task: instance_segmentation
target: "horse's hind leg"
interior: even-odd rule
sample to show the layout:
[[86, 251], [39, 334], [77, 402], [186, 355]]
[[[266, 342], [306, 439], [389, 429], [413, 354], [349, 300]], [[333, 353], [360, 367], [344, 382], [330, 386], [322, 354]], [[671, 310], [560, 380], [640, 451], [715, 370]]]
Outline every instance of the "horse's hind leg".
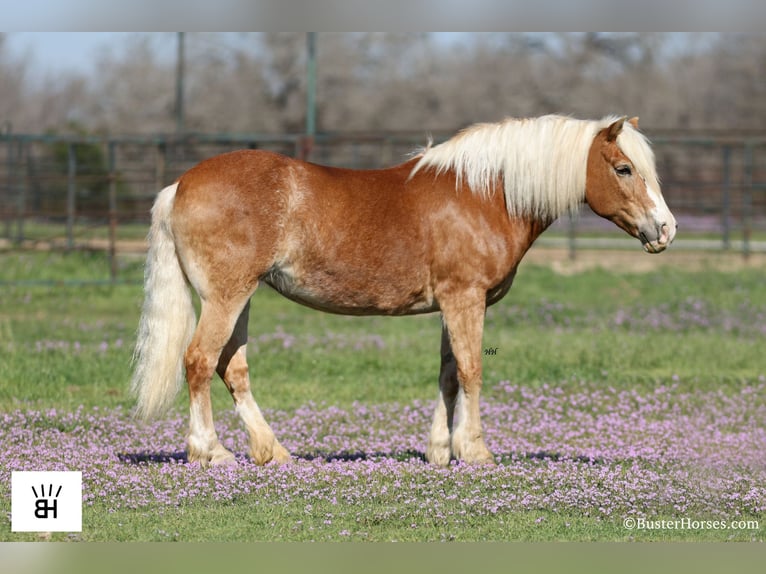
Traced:
[[250, 439], [250, 451], [252, 459], [259, 465], [265, 464], [273, 460], [279, 462], [287, 462], [291, 459], [288, 451], [282, 447], [276, 439], [274, 433], [265, 420], [251, 393], [246, 354], [249, 307], [249, 301], [237, 319], [232, 336], [222, 351], [217, 367], [217, 371], [227, 386], [232, 396], [239, 414], [246, 426]]
[[203, 301], [200, 319], [191, 342], [185, 354], [186, 375], [190, 399], [190, 430], [187, 438], [188, 458], [191, 462], [198, 461], [203, 465], [212, 464], [228, 464], [234, 462], [234, 455], [221, 445], [214, 427], [210, 391], [211, 380], [223, 349], [230, 337], [244, 303], [236, 305]]
[[441, 353], [441, 365], [439, 379], [439, 397], [435, 411], [426, 453], [426, 457], [429, 462], [442, 466], [447, 466], [450, 460], [451, 450], [450, 442], [453, 425], [454, 413], [458, 389], [457, 364], [452, 350], [446, 325], [442, 328]]

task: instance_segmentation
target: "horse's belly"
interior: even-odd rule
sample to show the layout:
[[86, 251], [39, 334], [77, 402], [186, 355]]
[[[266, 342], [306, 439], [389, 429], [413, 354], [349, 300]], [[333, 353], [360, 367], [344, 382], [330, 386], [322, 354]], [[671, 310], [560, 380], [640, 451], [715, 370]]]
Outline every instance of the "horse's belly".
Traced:
[[439, 309], [425, 281], [418, 281], [418, 273], [403, 274], [394, 277], [384, 272], [375, 273], [362, 269], [353, 270], [330, 266], [320, 270], [298, 272], [293, 266], [284, 264], [272, 267], [262, 279], [285, 297], [310, 307], [328, 312], [353, 315], [403, 315], [432, 312]]

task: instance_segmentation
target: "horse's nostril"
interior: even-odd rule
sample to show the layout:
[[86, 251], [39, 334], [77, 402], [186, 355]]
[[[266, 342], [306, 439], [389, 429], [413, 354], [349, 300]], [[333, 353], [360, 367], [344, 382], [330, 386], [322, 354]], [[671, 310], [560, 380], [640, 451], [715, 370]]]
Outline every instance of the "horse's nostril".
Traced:
[[663, 245], [668, 243], [670, 239], [671, 233], [670, 227], [664, 222], [658, 229], [658, 242]]

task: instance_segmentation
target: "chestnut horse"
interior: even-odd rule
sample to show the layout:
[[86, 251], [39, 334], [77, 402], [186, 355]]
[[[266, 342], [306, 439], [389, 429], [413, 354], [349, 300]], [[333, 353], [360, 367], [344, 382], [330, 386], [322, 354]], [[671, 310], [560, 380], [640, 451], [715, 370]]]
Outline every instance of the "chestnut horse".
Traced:
[[[145, 300], [139, 325], [132, 388], [137, 397], [137, 415], [148, 418], [160, 414], [172, 401], [185, 374], [191, 400], [187, 458], [205, 464], [231, 463], [235, 457], [218, 442], [211, 409], [210, 384], [215, 371], [221, 376], [249, 433], [251, 458], [259, 464], [290, 461], [290, 454], [280, 445], [251, 394], [246, 355], [249, 301], [261, 281], [290, 299], [319, 310], [350, 315], [404, 315], [440, 311], [442, 315], [440, 390], [426, 452], [427, 461], [446, 466], [452, 456], [467, 462], [493, 462], [484, 440], [479, 405], [482, 382], [482, 333], [486, 307], [500, 300], [509, 290], [520, 261], [537, 237], [561, 214], [577, 210], [583, 202], [640, 241], [650, 254], [665, 250], [676, 234], [676, 221], [662, 198], [650, 145], [637, 128], [637, 119], [610, 117], [590, 122], [555, 115], [537, 118], [476, 125], [392, 168], [366, 171], [325, 167], [263, 151], [237, 151], [203, 161], [159, 193], [153, 208], [145, 277]], [[196, 327], [190, 284], [199, 295], [202, 313]]]

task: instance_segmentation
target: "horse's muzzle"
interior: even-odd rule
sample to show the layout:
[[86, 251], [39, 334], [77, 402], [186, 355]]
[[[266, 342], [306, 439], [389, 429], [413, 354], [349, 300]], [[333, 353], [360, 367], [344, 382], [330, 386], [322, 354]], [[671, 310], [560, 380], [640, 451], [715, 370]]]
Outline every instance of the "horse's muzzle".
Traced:
[[676, 235], [677, 224], [674, 222], [672, 226], [665, 223], [659, 226], [650, 234], [645, 231], [639, 231], [639, 238], [646, 252], [655, 254], [664, 251], [672, 242]]

